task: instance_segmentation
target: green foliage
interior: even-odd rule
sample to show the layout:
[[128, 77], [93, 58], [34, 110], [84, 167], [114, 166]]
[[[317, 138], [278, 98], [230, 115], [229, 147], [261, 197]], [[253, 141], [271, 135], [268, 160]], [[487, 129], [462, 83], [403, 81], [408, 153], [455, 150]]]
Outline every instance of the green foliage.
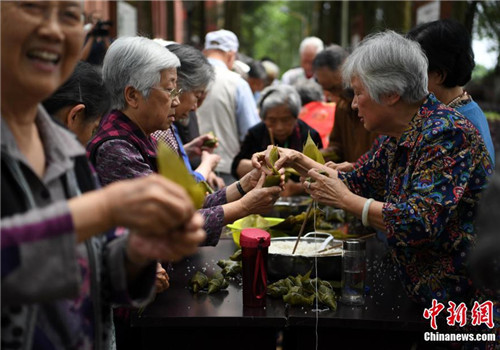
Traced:
[[490, 73], [490, 69], [489, 71], [485, 66], [478, 64], [477, 64], [474, 69], [472, 73], [472, 79], [470, 80], [480, 80], [482, 79]]
[[487, 120], [494, 121], [500, 121], [500, 113], [496, 112], [485, 112], [485, 117], [486, 115]]
[[[478, 1], [477, 3], [478, 7], [476, 17], [477, 22], [476, 29], [479, 38], [490, 38], [495, 44], [491, 51], [495, 51], [500, 56], [500, 26], [497, 24], [500, 23], [500, 1], [487, 0], [485, 1]], [[498, 58], [496, 66], [499, 66]]]
[[[300, 66], [298, 50], [304, 33], [308, 32], [311, 23], [312, 1], [258, 1], [254, 3], [260, 3], [254, 7], [254, 12], [244, 10], [241, 19], [241, 31], [247, 45], [242, 42], [242, 46], [241, 51], [256, 59], [260, 59], [267, 56], [274, 60], [280, 68], [280, 74], [293, 67]], [[314, 33], [308, 33], [309, 36]]]

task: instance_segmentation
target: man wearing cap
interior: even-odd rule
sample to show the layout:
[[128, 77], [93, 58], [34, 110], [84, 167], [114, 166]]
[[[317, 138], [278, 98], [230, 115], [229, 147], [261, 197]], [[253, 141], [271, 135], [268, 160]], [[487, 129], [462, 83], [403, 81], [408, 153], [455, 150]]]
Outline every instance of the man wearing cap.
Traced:
[[215, 69], [215, 79], [210, 86], [206, 97], [198, 112], [198, 121], [200, 133], [214, 132], [219, 141], [219, 147], [214, 151], [221, 156], [221, 160], [216, 170], [219, 176], [223, 178], [227, 186], [237, 180], [231, 176], [231, 166], [234, 156], [239, 152], [240, 146], [249, 128], [260, 122], [252, 92], [247, 82], [238, 74], [231, 71], [235, 60], [239, 45], [238, 38], [233, 32], [224, 29], [206, 33], [204, 54]]

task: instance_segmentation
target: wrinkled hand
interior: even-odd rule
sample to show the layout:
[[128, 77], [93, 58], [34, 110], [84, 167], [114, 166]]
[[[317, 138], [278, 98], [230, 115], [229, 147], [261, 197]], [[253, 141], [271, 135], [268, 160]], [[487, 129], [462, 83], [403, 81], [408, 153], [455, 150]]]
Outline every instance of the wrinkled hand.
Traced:
[[212, 171], [209, 175], [207, 179], [207, 183], [213, 188], [215, 188], [222, 189], [222, 188], [226, 187], [224, 180], [220, 177], [219, 177]]
[[289, 167], [294, 167], [295, 165], [295, 161], [298, 157], [299, 152], [295, 150], [286, 148], [278, 148], [279, 154], [279, 159], [276, 161], [275, 166], [278, 169]]
[[330, 161], [325, 164], [325, 166], [326, 166], [332, 169], [333, 169], [344, 172], [350, 172], [354, 170], [354, 164], [349, 162], [335, 163]]
[[152, 260], [169, 261], [177, 261], [186, 256], [190, 256], [196, 252], [199, 245], [206, 239], [206, 234], [203, 228], [204, 220], [200, 213], [195, 213], [190, 220], [182, 229], [166, 232], [162, 237], [156, 236], [150, 236], [133, 232], [129, 234], [127, 249], [127, 253], [128, 259], [136, 265], [143, 265], [148, 261]]
[[155, 282], [156, 288], [156, 293], [161, 293], [168, 289], [170, 285], [169, 282], [169, 276], [166, 271], [160, 263], [157, 263], [156, 278]]
[[[255, 168], [240, 179], [240, 181], [243, 188], [246, 192], [248, 192], [256, 187], [260, 179], [262, 174], [266, 174], [263, 169], [257, 169]], [[279, 186], [283, 189], [285, 185], [284, 180], [284, 169], [280, 169], [279, 171], [281, 175], [281, 181]]]
[[264, 188], [262, 187], [264, 183], [265, 178], [265, 174], [262, 172], [258, 181], [254, 188], [250, 191], [244, 196], [240, 199], [243, 206], [248, 214], [264, 214], [268, 212], [273, 209], [274, 204], [279, 197], [282, 190], [281, 186], [275, 186]]
[[282, 197], [289, 197], [299, 195], [301, 195], [305, 193], [304, 189], [301, 183], [292, 181], [293, 180], [290, 180], [285, 184], [283, 192], [281, 194]]
[[267, 174], [271, 174], [272, 172], [270, 169], [270, 165], [269, 154], [273, 146], [269, 145], [267, 149], [265, 151], [261, 152], [254, 153], [251, 158], [252, 166], [256, 169], [262, 170], [263, 172]]
[[221, 158], [219, 155], [210, 153], [204, 150], [203, 150], [201, 154], [201, 163], [205, 163], [206, 162], [208, 166], [209, 166], [211, 170], [215, 169], [216, 167], [219, 163], [221, 159]]
[[156, 174], [136, 179], [117, 182], [104, 188], [104, 205], [109, 214], [110, 226], [122, 226], [152, 235], [160, 236], [171, 230], [178, 229], [186, 224], [192, 217], [195, 211], [192, 202], [187, 193], [182, 187]]
[[338, 177], [338, 172], [326, 167], [319, 170], [324, 170], [328, 169], [329, 176], [326, 176], [319, 173], [317, 169], [312, 169], [308, 172], [308, 176], [315, 180], [315, 182], [306, 181], [302, 178], [304, 190], [313, 197], [312, 198], [320, 203], [338, 208], [341, 208], [345, 197], [351, 193], [347, 187]]
[[218, 143], [215, 144], [214, 147], [209, 147], [203, 146], [204, 142], [208, 140], [214, 139], [214, 136], [211, 135], [207, 133], [199, 136], [195, 138], [191, 141], [190, 142], [185, 144], [184, 148], [188, 156], [198, 156], [202, 155], [202, 151], [204, 150], [210, 153], [212, 153], [214, 149], [218, 146]]

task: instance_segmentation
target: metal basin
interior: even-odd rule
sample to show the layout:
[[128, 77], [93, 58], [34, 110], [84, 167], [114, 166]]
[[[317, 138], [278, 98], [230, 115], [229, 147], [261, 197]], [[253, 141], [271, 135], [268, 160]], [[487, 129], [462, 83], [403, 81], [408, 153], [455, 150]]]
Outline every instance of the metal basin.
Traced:
[[[316, 238], [314, 231], [301, 238], [301, 242], [317, 243], [321, 246], [325, 241], [325, 237], [330, 237], [326, 243], [326, 248], [338, 246], [338, 249], [333, 249], [326, 252], [317, 254], [310, 256], [296, 255], [292, 255], [292, 250], [288, 253], [268, 253], [268, 276], [270, 280], [276, 280], [299, 274], [303, 275], [312, 269], [311, 277], [316, 277], [315, 262], [317, 259], [317, 274], [319, 278], [326, 280], [340, 280], [341, 277], [342, 241], [333, 239], [331, 235], [323, 233], [316, 233]], [[295, 243], [296, 237], [271, 238], [271, 247], [274, 242], [278, 242], [282, 241]]]
[[311, 199], [309, 196], [295, 196], [291, 197], [280, 197], [275, 203], [272, 211], [267, 215], [273, 217], [286, 218], [289, 216], [294, 216], [306, 211]]

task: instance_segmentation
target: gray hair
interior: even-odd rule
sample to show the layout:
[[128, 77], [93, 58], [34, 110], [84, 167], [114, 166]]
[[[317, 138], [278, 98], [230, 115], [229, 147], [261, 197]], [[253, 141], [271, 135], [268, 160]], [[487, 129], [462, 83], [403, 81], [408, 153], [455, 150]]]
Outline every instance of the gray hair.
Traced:
[[339, 69], [349, 54], [345, 49], [338, 45], [332, 44], [316, 55], [313, 62], [313, 67], [316, 71], [318, 68], [327, 67], [330, 71], [335, 71]]
[[307, 38], [303, 39], [300, 45], [299, 49], [299, 53], [302, 54], [306, 48], [306, 47], [311, 46], [312, 46], [317, 49], [316, 50], [316, 54], [324, 49], [324, 45], [322, 40], [320, 38], [316, 37], [305, 37]]
[[381, 103], [381, 97], [388, 94], [397, 93], [406, 103], [415, 103], [424, 98], [428, 93], [427, 87], [428, 79], [427, 75], [428, 61], [418, 43], [405, 38], [393, 31], [387, 31], [371, 35], [365, 38], [347, 59], [342, 68], [343, 83], [348, 87], [353, 77], [359, 78], [369, 94], [377, 103]]
[[288, 106], [293, 116], [296, 118], [298, 117], [301, 107], [301, 100], [300, 96], [297, 91], [294, 87], [289, 85], [281, 84], [282, 85], [270, 86], [262, 91], [260, 99], [258, 103], [260, 117], [264, 121], [267, 111], [270, 109], [279, 106], [284, 105]]
[[138, 90], [147, 100], [151, 89], [161, 81], [161, 71], [179, 67], [180, 63], [179, 59], [172, 53], [159, 44], [150, 39], [143, 37], [122, 37], [113, 42], [107, 51], [103, 63], [103, 79], [111, 95], [111, 108], [116, 109], [123, 109], [127, 106], [124, 96], [124, 91], [127, 86], [131, 86]]
[[177, 72], [178, 74], [178, 86], [184, 90], [182, 91], [193, 91], [199, 89], [204, 89], [208, 86], [210, 82], [214, 80], [215, 73], [213, 68], [201, 51], [191, 46], [183, 44], [171, 44], [165, 47], [179, 58], [181, 65]]
[[321, 86], [317, 83], [311, 80], [307, 80], [299, 82], [293, 85], [296, 89], [301, 99], [302, 106], [303, 106], [311, 102], [318, 101], [323, 101], [324, 97], [323, 90]]

